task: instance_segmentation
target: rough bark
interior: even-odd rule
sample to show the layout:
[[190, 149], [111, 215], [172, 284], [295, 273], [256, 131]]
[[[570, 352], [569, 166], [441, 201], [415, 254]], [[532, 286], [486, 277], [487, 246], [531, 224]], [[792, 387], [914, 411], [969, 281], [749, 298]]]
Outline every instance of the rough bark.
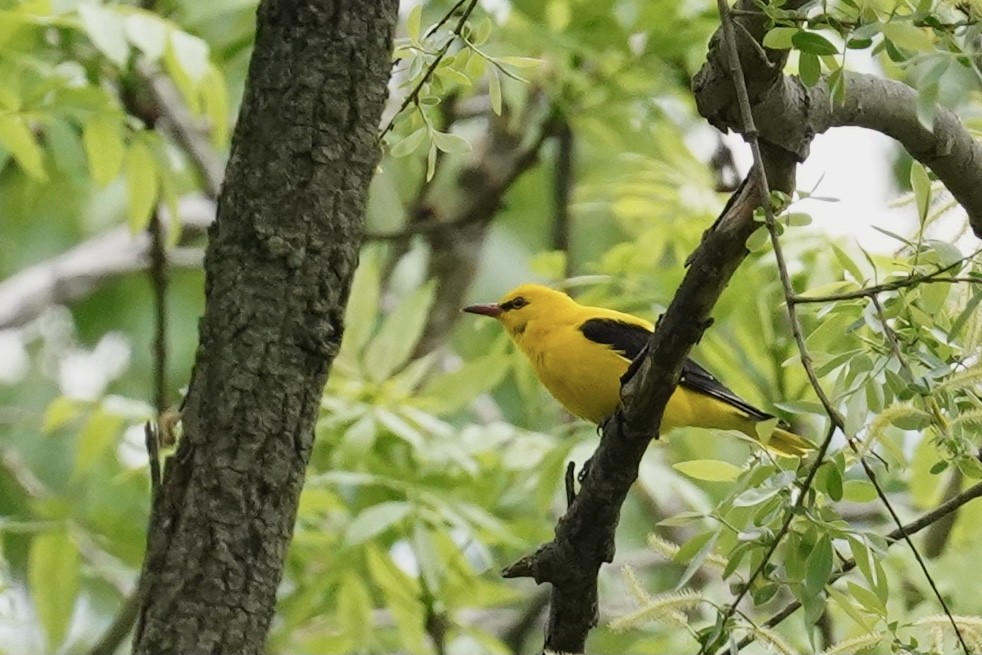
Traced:
[[264, 0], [258, 10], [256, 42], [238, 125], [206, 257], [206, 311], [200, 325], [200, 345], [184, 412], [184, 432], [175, 455], [168, 461], [163, 485], [155, 501], [149, 533], [142, 606], [134, 647], [135, 653], [263, 653], [313, 435], [319, 396], [341, 338], [343, 310], [357, 258], [367, 187], [380, 155], [376, 137], [388, 76], [397, 2], [361, 3], [350, 0]]

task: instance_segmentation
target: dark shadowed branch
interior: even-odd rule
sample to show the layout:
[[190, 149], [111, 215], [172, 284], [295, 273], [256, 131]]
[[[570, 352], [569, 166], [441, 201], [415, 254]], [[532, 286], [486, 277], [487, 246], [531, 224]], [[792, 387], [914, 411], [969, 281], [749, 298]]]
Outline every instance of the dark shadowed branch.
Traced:
[[[755, 179], [740, 187], [692, 257], [683, 282], [655, 331], [637, 375], [625, 385], [624, 407], [605, 425], [599, 447], [593, 455], [580, 492], [557, 525], [555, 539], [503, 570], [505, 577], [532, 577], [538, 582], [549, 582], [553, 584], [545, 648], [560, 652], [583, 652], [587, 635], [597, 620], [597, 575], [603, 563], [612, 561], [614, 538], [621, 506], [638, 473], [638, 466], [651, 438], [657, 433], [662, 412], [676, 384], [685, 356], [710, 322], [709, 312], [746, 253], [744, 242], [757, 226], [752, 214], [761, 201]], [[785, 188], [793, 187], [793, 163], [776, 153], [771, 165]]]
[[571, 235], [572, 229], [570, 207], [573, 183], [574, 143], [574, 135], [568, 120], [560, 119], [556, 128], [557, 143], [553, 171], [553, 191], [554, 213], [551, 244], [552, 248], [565, 254], [565, 264], [564, 277], [569, 277], [572, 273]]

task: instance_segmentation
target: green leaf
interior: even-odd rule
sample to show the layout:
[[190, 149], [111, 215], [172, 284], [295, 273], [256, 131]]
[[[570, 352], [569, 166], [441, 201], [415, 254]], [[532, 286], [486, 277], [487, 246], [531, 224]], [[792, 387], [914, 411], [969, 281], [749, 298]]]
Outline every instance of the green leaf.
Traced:
[[123, 124], [119, 117], [107, 114], [98, 114], [86, 124], [83, 136], [83, 142], [92, 178], [100, 185], [104, 186], [113, 180], [119, 174], [125, 152], [125, 147], [123, 139]]
[[820, 467], [815, 480], [816, 486], [832, 500], [837, 502], [842, 499], [844, 491], [843, 486], [842, 472], [834, 462], [826, 462]]
[[799, 75], [802, 81], [805, 85], [810, 87], [816, 85], [821, 76], [821, 64], [819, 59], [816, 55], [806, 52], [801, 52], [799, 59]]
[[876, 489], [870, 481], [866, 480], [846, 480], [842, 485], [842, 497], [850, 502], [857, 503], [867, 503], [877, 499]]
[[850, 280], [842, 280], [825, 284], [809, 289], [798, 295], [802, 298], [817, 298], [831, 295], [835, 295], [859, 290], [860, 286], [855, 282]]
[[44, 181], [47, 177], [43, 164], [43, 153], [31, 130], [21, 116], [0, 113], [0, 147], [8, 151], [26, 173], [37, 180]]
[[861, 283], [866, 279], [858, 265], [844, 250], [834, 243], [830, 243], [833, 252], [840, 265], [852, 276], [854, 280]]
[[134, 233], [146, 228], [157, 202], [159, 183], [155, 161], [148, 147], [139, 139], [134, 139], [126, 153], [125, 164], [125, 170], [127, 183], [128, 221], [130, 228]]
[[472, 149], [470, 143], [460, 136], [450, 133], [446, 133], [434, 131], [431, 136], [435, 145], [442, 151], [448, 153], [463, 153], [468, 152]]
[[877, 595], [868, 589], [852, 581], [848, 581], [847, 585], [849, 596], [859, 603], [860, 606], [869, 613], [876, 616], [882, 617], [886, 617], [886, 610], [885, 606], [880, 600]]
[[918, 89], [916, 108], [916, 112], [919, 124], [927, 130], [933, 133], [933, 126], [937, 110], [939, 91], [940, 93], [939, 85], [937, 82], [924, 85]]
[[129, 41], [146, 55], [147, 59], [152, 62], [160, 59], [165, 51], [169, 27], [166, 21], [151, 13], [140, 11], [126, 16], [123, 22], [124, 32]]
[[357, 515], [349, 525], [345, 533], [344, 544], [350, 547], [364, 542], [382, 533], [407, 516], [412, 510], [412, 505], [405, 501], [389, 501], [380, 503], [369, 508]]
[[422, 4], [417, 4], [410, 12], [407, 18], [407, 35], [412, 43], [418, 43], [421, 35]]
[[171, 51], [179, 65], [193, 83], [201, 82], [207, 73], [209, 66], [209, 50], [206, 42], [200, 38], [178, 30], [172, 30], [170, 37]]
[[743, 470], [725, 461], [701, 459], [676, 463], [672, 467], [693, 479], [716, 482], [730, 482], [738, 478]]
[[814, 32], [799, 31], [792, 36], [792, 44], [803, 53], [821, 56], [826, 55], [834, 55], [838, 53], [838, 48], [824, 36]]
[[505, 56], [497, 59], [499, 63], [521, 69], [532, 68], [536, 68], [543, 65], [543, 60], [538, 58], [515, 56]]
[[31, 542], [28, 560], [28, 582], [33, 603], [46, 635], [49, 652], [58, 651], [65, 638], [79, 588], [79, 558], [77, 548], [65, 529], [38, 534]]
[[470, 403], [480, 395], [496, 387], [508, 371], [510, 360], [506, 353], [493, 353], [467, 362], [457, 370], [432, 378], [419, 393], [424, 402], [424, 406], [433, 406], [433, 409], [441, 413], [455, 411]]
[[421, 578], [424, 582], [426, 589], [435, 590], [441, 587], [441, 581], [447, 574], [446, 568], [439, 555], [438, 547], [430, 531], [424, 523], [416, 522], [413, 526], [410, 540], [413, 547], [413, 552], [419, 566]]
[[223, 147], [228, 140], [229, 132], [229, 108], [226, 82], [220, 70], [217, 66], [210, 64], [203, 83], [199, 85], [203, 111], [210, 123], [212, 142], [216, 147]]
[[498, 70], [495, 66], [490, 66], [488, 73], [489, 95], [492, 109], [495, 114], [500, 116], [502, 112], [502, 96], [501, 83]]
[[412, 293], [385, 319], [378, 333], [365, 350], [364, 364], [367, 374], [373, 381], [383, 381], [407, 362], [424, 328], [433, 301], [435, 286], [430, 282]]
[[427, 158], [427, 164], [426, 181], [428, 182], [434, 178], [437, 159], [437, 149], [435, 144], [431, 141], [428, 151]]
[[118, 435], [124, 424], [123, 418], [117, 415], [109, 414], [102, 410], [96, 410], [89, 417], [79, 433], [77, 440], [73, 473], [77, 475], [86, 473], [111, 446], [115, 444]]
[[[677, 582], [674, 590], [682, 589], [699, 569], [713, 549], [720, 535], [719, 531], [699, 535], [683, 545], [673, 558], [676, 562], [687, 562], [687, 567]], [[692, 552], [697, 546], [699, 551]]]
[[917, 27], [909, 22], [898, 20], [891, 20], [881, 24], [881, 32], [898, 47], [917, 52], [926, 52], [934, 49], [934, 39], [930, 30]]
[[76, 418], [82, 410], [83, 404], [76, 400], [65, 396], [60, 396], [51, 401], [45, 410], [44, 417], [42, 423], [42, 432], [48, 435]]
[[381, 252], [378, 248], [369, 246], [362, 250], [359, 263], [354, 276], [345, 313], [345, 330], [342, 343], [342, 349], [357, 355], [371, 338], [375, 322], [377, 318], [380, 293]]
[[843, 69], [840, 67], [831, 71], [828, 76], [827, 80], [831, 93], [831, 101], [833, 105], [841, 105], [845, 102], [846, 81], [843, 73]]
[[766, 33], [762, 42], [765, 47], [773, 49], [790, 49], [793, 44], [793, 37], [801, 31], [797, 28], [791, 27], [775, 27]]
[[810, 225], [813, 221], [812, 217], [809, 213], [803, 212], [789, 212], [784, 215], [783, 219], [786, 225], [790, 227], [802, 227]]
[[748, 238], [746, 242], [746, 248], [751, 252], [757, 252], [767, 247], [770, 243], [770, 236], [769, 232], [765, 226], [761, 226], [754, 231]]
[[389, 556], [374, 544], [367, 544], [365, 551], [365, 556], [371, 578], [380, 589], [387, 605], [398, 627], [403, 646], [409, 652], [421, 652], [423, 648], [425, 618], [423, 606], [420, 599], [421, 593], [418, 582], [408, 576], [394, 564]]
[[351, 633], [352, 642], [360, 648], [364, 648], [371, 643], [374, 631], [372, 617], [373, 604], [370, 591], [362, 575], [352, 569], [342, 574], [340, 583], [337, 588], [335, 605], [338, 613], [338, 625]]
[[818, 541], [811, 550], [806, 562], [806, 574], [804, 580], [804, 586], [807, 592], [813, 595], [820, 595], [831, 573], [833, 562], [833, 550], [830, 536], [826, 533]]
[[428, 129], [424, 126], [417, 129], [405, 138], [394, 143], [391, 147], [389, 153], [392, 158], [399, 158], [408, 155], [416, 151], [420, 145], [424, 142], [428, 133]]
[[118, 13], [99, 4], [91, 3], [80, 3], [78, 7], [78, 14], [84, 31], [95, 47], [111, 61], [121, 68], [125, 65], [129, 57], [130, 49], [125, 34], [123, 20]]
[[874, 628], [869, 621], [857, 610], [853, 601], [850, 597], [830, 585], [827, 590], [831, 599], [851, 618], [866, 631], [870, 631]]

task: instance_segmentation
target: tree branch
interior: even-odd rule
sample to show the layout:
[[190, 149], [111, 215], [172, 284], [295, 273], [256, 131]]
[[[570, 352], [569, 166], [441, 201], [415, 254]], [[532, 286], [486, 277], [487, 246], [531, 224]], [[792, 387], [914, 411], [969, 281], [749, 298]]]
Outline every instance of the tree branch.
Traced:
[[[87, 240], [61, 254], [22, 270], [0, 283], [0, 329], [20, 326], [37, 317], [47, 307], [57, 304], [66, 304], [88, 295], [106, 279], [147, 269], [152, 239], [148, 233], [133, 234], [127, 226], [117, 226]], [[183, 241], [201, 235], [214, 218], [214, 203], [201, 196], [184, 197], [179, 204], [179, 209]], [[170, 266], [201, 266], [201, 254], [185, 249], [177, 249], [167, 253]]]
[[[597, 575], [602, 564], [613, 558], [615, 531], [623, 501], [637, 476], [639, 463], [651, 438], [657, 434], [663, 410], [676, 385], [685, 356], [710, 323], [709, 312], [746, 253], [745, 240], [758, 227], [753, 218], [754, 209], [762, 203], [755, 179], [750, 179], [740, 187], [690, 259], [689, 269], [669, 308], [658, 323], [636, 375], [625, 384], [623, 408], [605, 424], [600, 444], [593, 456], [581, 490], [556, 527], [555, 539], [503, 570], [504, 577], [533, 577], [538, 583], [549, 582], [553, 585], [545, 649], [560, 652], [583, 652], [587, 635], [597, 620]], [[769, 152], [769, 165], [782, 190], [793, 188], [794, 162], [778, 152]]]
[[[741, 12], [733, 21], [742, 28], [737, 30], [741, 61], [748, 76], [747, 85], [760, 139], [794, 154], [800, 162], [806, 159], [813, 136], [834, 127], [853, 126], [875, 130], [896, 139], [915, 158], [933, 171], [967, 212], [973, 232], [982, 239], [982, 186], [976, 182], [982, 178], [982, 145], [975, 141], [954, 112], [939, 105], [936, 109], [932, 129], [925, 128], [917, 118], [917, 91], [903, 83], [865, 74], [844, 72], [845, 94], [840, 103], [825, 79], [808, 88], [798, 78], [781, 75], [786, 52], [763, 49], [759, 44], [766, 30], [763, 15], [754, 12], [754, 0], [739, 0], [734, 8]], [[717, 54], [718, 32], [713, 41], [707, 61], [693, 80], [693, 88], [700, 113], [719, 129], [740, 131], [742, 124], [734, 98], [733, 81], [727, 80], [727, 62]], [[788, 2], [783, 8], [792, 9], [801, 4]]]

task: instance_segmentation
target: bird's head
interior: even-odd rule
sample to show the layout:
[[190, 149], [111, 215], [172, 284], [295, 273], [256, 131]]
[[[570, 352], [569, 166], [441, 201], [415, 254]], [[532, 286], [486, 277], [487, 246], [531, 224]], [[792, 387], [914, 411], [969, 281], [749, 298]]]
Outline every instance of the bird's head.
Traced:
[[562, 309], [576, 303], [567, 294], [538, 284], [524, 284], [506, 293], [497, 303], [472, 305], [464, 308], [465, 312], [496, 318], [514, 338], [524, 332], [529, 322], [546, 318], [555, 320], [563, 315]]

